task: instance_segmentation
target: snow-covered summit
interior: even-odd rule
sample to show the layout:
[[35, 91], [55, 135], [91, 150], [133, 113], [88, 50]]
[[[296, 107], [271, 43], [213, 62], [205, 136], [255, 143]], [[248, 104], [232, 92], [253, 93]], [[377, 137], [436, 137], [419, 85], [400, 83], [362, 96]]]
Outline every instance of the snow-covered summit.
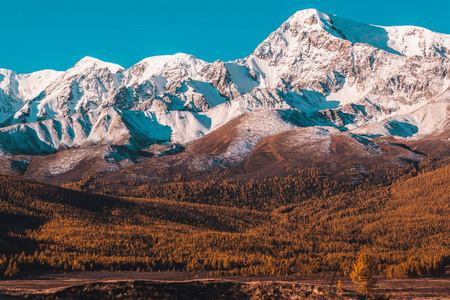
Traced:
[[297, 27], [297, 29], [301, 29], [304, 31], [321, 29], [329, 32], [333, 32], [333, 28], [330, 17], [326, 14], [322, 12], [315, 9], [306, 9], [297, 12], [288, 19], [284, 24], [289, 24], [294, 27]]
[[149, 57], [142, 60], [135, 65], [141, 65], [154, 66], [154, 68], [162, 67], [166, 64], [173, 62], [179, 62], [177, 63], [186, 62], [194, 62], [199, 61], [204, 62], [195, 56], [191, 54], [181, 53], [175, 53], [177, 54], [169, 55], [162, 55]]
[[153, 76], [172, 72], [172, 74], [167, 74], [181, 77], [184, 76], [188, 76], [193, 77], [203, 69], [208, 63], [190, 54], [180, 53], [172, 55], [165, 55], [149, 57], [142, 60], [130, 68], [131, 73], [135, 76], [137, 75], [141, 81], [146, 80]]
[[[411, 26], [385, 27], [365, 24], [326, 14], [313, 9], [297, 12], [272, 33], [247, 58], [229, 62], [217, 61], [210, 63], [189, 54], [180, 53], [145, 58], [128, 69], [90, 57], [85, 57], [64, 73], [48, 70], [27, 74], [18, 74], [12, 71], [0, 69], [0, 120], [3, 136], [18, 135], [16, 140], [27, 140], [24, 134], [37, 141], [29, 141], [34, 145], [45, 145], [50, 152], [62, 148], [82, 146], [84, 142], [94, 143], [98, 142], [125, 145], [148, 145], [157, 141], [189, 143], [214, 130], [236, 117], [249, 111], [270, 109], [295, 110], [309, 121], [303, 124], [322, 124], [360, 133], [396, 134], [406, 136], [436, 132], [446, 123], [447, 113], [439, 114], [439, 120], [419, 122], [417, 117], [410, 117], [420, 111], [432, 116], [433, 107], [446, 107], [446, 104], [430, 105], [450, 87], [450, 36]], [[402, 127], [397, 130], [388, 130], [392, 124]], [[0, 140], [0, 150], [7, 150]], [[109, 139], [102, 139], [101, 134], [107, 134]], [[31, 151], [39, 152], [39, 147]]]
[[86, 56], [79, 61], [78, 61], [72, 69], [75, 70], [80, 71], [84, 71], [89, 70], [89, 71], [106, 68], [107, 69], [113, 73], [117, 73], [117, 72], [125, 69], [119, 65], [102, 61], [96, 58], [90, 57], [91, 56]]
[[[330, 14], [326, 14], [315, 9], [305, 9], [297, 12], [293, 15], [285, 22], [275, 32], [285, 39], [288, 44], [294, 42], [289, 38], [295, 36], [299, 33], [308, 34], [314, 31], [324, 32], [334, 37], [347, 40], [352, 43], [363, 43], [388, 52], [394, 54], [409, 56], [438, 56], [447, 57], [450, 53], [450, 35], [443, 34], [434, 32], [424, 28], [413, 26], [384, 26], [372, 25], [354, 21]], [[286, 34], [286, 29], [289, 29], [290, 34]]]
[[424, 28], [413, 26], [382, 26], [370, 25], [350, 20], [333, 15], [330, 18], [330, 19], [342, 37], [353, 43], [364, 43], [386, 51], [390, 53], [408, 56], [439, 56], [446, 57], [450, 52], [450, 35], [443, 34], [434, 32]]

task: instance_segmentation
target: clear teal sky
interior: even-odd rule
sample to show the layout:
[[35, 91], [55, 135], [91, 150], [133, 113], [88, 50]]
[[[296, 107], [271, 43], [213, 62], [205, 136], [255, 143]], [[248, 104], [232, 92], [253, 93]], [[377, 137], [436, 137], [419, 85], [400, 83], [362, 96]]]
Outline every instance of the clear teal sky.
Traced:
[[301, 1], [279, 0], [275, 1], [263, 0], [254, 1], [236, 0], [189, 1], [169, 0], [158, 1], [126, 0], [80, 0], [74, 1], [56, 0], [23, 0], [17, 1], [7, 0], [0, 3], [0, 68], [5, 68], [24, 73], [44, 69], [67, 70], [84, 56], [91, 56], [128, 67], [146, 57], [181, 52], [189, 53], [210, 62], [219, 59], [227, 61], [245, 57], [276, 28], [298, 10], [311, 8], [357, 21], [379, 25], [415, 25], [450, 34], [450, 0], [436, 0], [432, 1], [404, 0], [311, 0]]

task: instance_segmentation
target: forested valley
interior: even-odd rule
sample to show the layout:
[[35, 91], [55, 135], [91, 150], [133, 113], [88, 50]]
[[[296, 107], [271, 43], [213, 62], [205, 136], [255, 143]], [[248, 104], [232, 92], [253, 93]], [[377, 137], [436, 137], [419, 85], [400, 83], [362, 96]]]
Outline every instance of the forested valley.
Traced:
[[371, 254], [375, 259], [379, 274], [388, 277], [410, 277], [430, 275], [442, 275], [450, 264], [450, 219], [450, 165], [445, 163], [387, 168], [358, 177], [354, 182], [333, 180], [324, 169], [296, 169], [287, 176], [240, 180], [219, 173], [196, 180], [181, 174], [159, 184], [121, 187], [88, 178], [59, 187], [32, 182], [9, 176], [0, 176], [0, 277], [14, 277], [32, 271], [88, 271], [92, 270], [175, 271], [208, 271], [211, 276], [232, 275], [272, 275], [285, 277], [314, 276], [333, 274], [348, 275], [358, 255], [363, 252]]

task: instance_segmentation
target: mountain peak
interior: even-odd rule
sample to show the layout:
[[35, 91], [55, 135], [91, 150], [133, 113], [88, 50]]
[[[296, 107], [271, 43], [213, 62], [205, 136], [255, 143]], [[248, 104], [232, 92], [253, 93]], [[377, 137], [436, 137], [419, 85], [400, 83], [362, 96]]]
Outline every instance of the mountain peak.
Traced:
[[136, 68], [141, 68], [145, 71], [142, 74], [143, 78], [148, 78], [157, 74], [160, 74], [163, 70], [167, 70], [171, 69], [176, 71], [175, 73], [182, 75], [193, 76], [206, 66], [208, 63], [190, 54], [181, 53], [177, 53], [172, 55], [166, 55], [154, 56], [146, 58], [142, 60], [138, 63], [131, 67], [131, 69]]
[[[428, 108], [415, 113], [442, 95], [449, 85], [448, 76], [450, 69], [450, 37], [415, 27], [384, 27], [365, 24], [345, 19], [313, 9], [307, 9], [296, 13], [271, 34], [248, 58], [230, 62], [209, 63], [185, 53], [148, 57], [125, 71], [119, 66], [91, 57], [84, 57], [71, 69], [63, 73], [49, 71], [27, 75], [9, 75], [10, 71], [0, 70], [0, 122], [9, 127], [0, 128], [0, 151], [13, 153], [20, 148], [31, 153], [53, 152], [59, 149], [103, 142], [121, 145], [131, 136], [139, 147], [146, 147], [155, 141], [167, 141], [183, 144], [189, 143], [247, 111], [263, 109], [297, 110], [299, 115], [295, 122], [309, 126], [323, 125], [355, 130], [360, 127], [360, 133], [400, 135], [406, 137], [416, 134], [433, 134], [447, 123], [447, 102], [435, 104], [445, 108]], [[27, 142], [28, 146], [21, 146], [17, 141]], [[118, 118], [115, 109], [122, 114]], [[416, 55], [427, 56], [424, 60]], [[108, 131], [109, 137], [102, 138]]]
[[298, 11], [289, 18], [289, 20], [304, 20], [313, 17], [319, 17], [317, 18], [325, 17], [326, 19], [327, 15], [326, 14], [316, 9], [310, 8], [312, 9], [306, 9]]
[[[450, 57], [450, 35], [440, 34], [423, 28], [412, 26], [384, 26], [372, 25], [344, 18], [334, 15], [329, 15], [315, 9], [306, 9], [297, 12], [293, 15], [277, 29], [276, 33], [289, 43], [298, 40], [291, 38], [291, 33], [297, 33], [302, 32], [307, 33], [316, 32], [328, 34], [336, 38], [347, 40], [353, 44], [366, 44], [387, 52], [398, 55], [407, 56], [446, 57]], [[279, 39], [275, 35], [271, 38]]]
[[199, 59], [197, 57], [191, 54], [183, 53], [180, 52], [175, 54], [174, 53], [173, 58], [183, 60]]
[[[287, 20], [286, 22], [297, 27], [299, 27], [305, 30], [308, 29], [322, 29], [334, 35], [337, 35], [336, 30], [333, 26], [331, 18], [326, 14], [322, 12], [315, 9], [307, 9], [298, 11]], [[336, 36], [341, 37], [339, 35]]]
[[169, 55], [163, 55], [153, 56], [146, 58], [142, 60], [138, 63], [136, 64], [152, 64], [150, 65], [157, 64], [165, 64], [171, 61], [182, 61], [199, 60], [198, 58], [193, 55], [184, 53], [175, 53], [177, 54]]
[[86, 56], [77, 62], [73, 68], [78, 69], [89, 69], [91, 70], [98, 69], [108, 68], [111, 72], [116, 73], [119, 71], [125, 69], [119, 65], [111, 63], [105, 62], [96, 58], [88, 56]]

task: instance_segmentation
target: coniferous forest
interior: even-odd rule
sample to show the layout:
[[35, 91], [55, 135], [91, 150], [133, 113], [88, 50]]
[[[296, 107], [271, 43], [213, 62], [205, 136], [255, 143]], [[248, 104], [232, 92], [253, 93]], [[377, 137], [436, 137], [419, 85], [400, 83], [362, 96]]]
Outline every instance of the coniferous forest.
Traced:
[[378, 274], [389, 277], [408, 277], [442, 275], [450, 264], [450, 164], [424, 163], [416, 166], [388, 168], [361, 176], [351, 182], [335, 179], [322, 169], [297, 169], [289, 165], [290, 175], [242, 180], [219, 172], [198, 179], [190, 174], [177, 174], [158, 184], [135, 185], [97, 180], [102, 175], [90, 175], [80, 181], [66, 184], [64, 188], [26, 181], [15, 177], [0, 176], [0, 277], [14, 277], [30, 271], [88, 271], [92, 270], [175, 271], [208, 271], [210, 276], [233, 275], [273, 275], [286, 277], [315, 276], [334, 274], [349, 275], [359, 253], [370, 253], [375, 260]]

